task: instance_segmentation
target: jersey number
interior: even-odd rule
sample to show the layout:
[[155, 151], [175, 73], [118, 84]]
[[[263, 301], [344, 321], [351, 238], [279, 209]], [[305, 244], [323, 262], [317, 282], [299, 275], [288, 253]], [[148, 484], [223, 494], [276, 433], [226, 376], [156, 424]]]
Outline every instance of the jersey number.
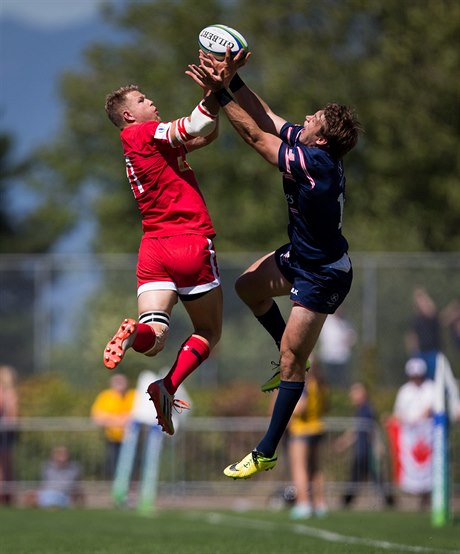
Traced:
[[340, 212], [340, 217], [338, 226], [338, 230], [342, 228], [343, 217], [344, 201], [344, 195], [345, 194], [341, 193], [338, 198], [337, 200], [339, 204]]
[[133, 193], [135, 197], [136, 197], [144, 192], [143, 187], [141, 183], [138, 179], [135, 173], [131, 161], [127, 155], [125, 158], [127, 176]]

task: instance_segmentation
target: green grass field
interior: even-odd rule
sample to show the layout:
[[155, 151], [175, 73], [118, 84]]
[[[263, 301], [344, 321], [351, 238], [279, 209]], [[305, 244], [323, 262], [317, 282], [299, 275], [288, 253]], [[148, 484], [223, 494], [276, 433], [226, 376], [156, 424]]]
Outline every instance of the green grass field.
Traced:
[[195, 510], [161, 510], [155, 516], [143, 517], [131, 511], [77, 509], [54, 511], [22, 509], [0, 509], [0, 553], [5, 554], [161, 554], [169, 553], [186, 554], [292, 554], [303, 553], [326, 554], [374, 554], [387, 551], [392, 554], [415, 553], [460, 554], [460, 524], [432, 529], [429, 514], [387, 512], [336, 512], [321, 520], [314, 519], [299, 523], [289, 520], [287, 512], [253, 511], [239, 513], [235, 512]]

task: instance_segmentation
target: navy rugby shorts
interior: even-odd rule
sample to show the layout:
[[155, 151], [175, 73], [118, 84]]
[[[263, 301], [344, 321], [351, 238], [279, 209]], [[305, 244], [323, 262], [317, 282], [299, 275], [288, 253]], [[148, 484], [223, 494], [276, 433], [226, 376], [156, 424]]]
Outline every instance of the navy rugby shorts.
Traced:
[[341, 259], [333, 263], [324, 265], [308, 264], [301, 260], [297, 259], [291, 248], [293, 246], [289, 243], [275, 250], [275, 259], [279, 269], [283, 275], [292, 285], [290, 299], [294, 302], [315, 312], [333, 314], [345, 299], [351, 287], [353, 276], [351, 261], [346, 253]]

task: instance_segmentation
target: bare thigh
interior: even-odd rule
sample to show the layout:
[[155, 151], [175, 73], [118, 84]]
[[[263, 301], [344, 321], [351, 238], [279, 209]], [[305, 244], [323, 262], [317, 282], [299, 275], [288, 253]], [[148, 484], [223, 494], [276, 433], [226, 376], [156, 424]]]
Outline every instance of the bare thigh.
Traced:
[[253, 311], [256, 316], [264, 314], [271, 306], [273, 297], [288, 295], [292, 286], [282, 275], [276, 263], [274, 252], [272, 252], [259, 259], [250, 266], [237, 280], [235, 284], [235, 288], [239, 296], [248, 306]]
[[138, 298], [138, 310], [139, 314], [150, 311], [165, 311], [170, 315], [174, 306], [178, 300], [178, 296], [176, 292], [171, 290], [150, 290], [140, 294]]
[[[175, 291], [167, 290], [152, 290], [141, 293], [138, 298], [138, 311], [139, 315], [146, 312], [157, 311], [163, 311], [171, 315], [174, 306], [178, 300], [178, 296]], [[163, 330], [163, 324], [151, 323], [149, 325], [156, 331], [158, 332]]]
[[222, 330], [223, 306], [223, 300], [222, 287], [218, 286], [196, 299], [192, 300], [185, 300], [183, 304], [191, 320], [194, 327], [194, 334], [204, 339], [209, 344], [210, 350], [214, 347], [220, 339]]
[[[222, 329], [223, 307], [223, 298], [221, 285], [194, 300], [187, 300], [183, 302], [185, 308], [192, 322], [194, 329], [194, 334], [204, 339], [209, 345], [211, 349], [215, 346], [220, 339]], [[142, 293], [138, 298], [138, 308], [139, 314], [150, 311], [164, 311], [171, 315], [174, 306], [178, 300], [178, 296], [175, 291], [165, 290], [155, 290]], [[155, 331], [163, 330], [161, 324], [150, 324]]]

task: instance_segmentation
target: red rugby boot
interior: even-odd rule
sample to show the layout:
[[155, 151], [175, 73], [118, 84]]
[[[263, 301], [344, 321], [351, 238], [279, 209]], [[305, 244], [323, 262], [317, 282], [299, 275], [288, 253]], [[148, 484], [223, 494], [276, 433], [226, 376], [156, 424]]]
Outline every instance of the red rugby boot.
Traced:
[[113, 337], [108, 343], [104, 351], [104, 364], [108, 369], [112, 369], [116, 368], [123, 358], [125, 353], [134, 341], [135, 335], [137, 328], [137, 323], [134, 319], [126, 318], [121, 324], [115, 335]]

